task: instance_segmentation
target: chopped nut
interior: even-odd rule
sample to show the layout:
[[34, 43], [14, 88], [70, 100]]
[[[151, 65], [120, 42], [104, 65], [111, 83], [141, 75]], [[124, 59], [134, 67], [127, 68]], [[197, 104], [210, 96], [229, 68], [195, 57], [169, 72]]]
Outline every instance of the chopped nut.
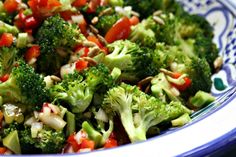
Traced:
[[162, 14], [162, 10], [158, 10], [154, 12], [153, 15], [154, 16], [158, 16]]
[[94, 42], [86, 41], [84, 41], [83, 44], [83, 46], [88, 47], [93, 47], [97, 46]]
[[158, 23], [159, 24], [164, 25], [165, 24], [163, 20], [162, 18], [161, 20], [161, 18], [157, 16], [153, 16], [154, 21]]
[[98, 29], [96, 29], [93, 25], [89, 25], [90, 30], [95, 34], [98, 34], [99, 33]]
[[140, 14], [138, 12], [132, 11], [131, 10], [131, 14], [135, 16], [140, 17]]
[[83, 57], [84, 60], [89, 62], [89, 65], [93, 66], [97, 65], [97, 63], [93, 58], [89, 57]]
[[50, 77], [53, 81], [60, 82], [61, 80], [62, 79], [54, 75], [51, 75]]
[[214, 64], [214, 68], [217, 70], [218, 70], [222, 67], [223, 63], [223, 58], [220, 56], [216, 58], [213, 64]]
[[144, 79], [138, 82], [139, 85], [144, 85], [150, 83], [153, 78], [154, 77], [150, 76], [148, 77], [147, 77]]
[[88, 55], [89, 57], [93, 57], [97, 55], [98, 52], [100, 52], [100, 48], [96, 46], [97, 47], [93, 47], [89, 52]]
[[96, 15], [91, 21], [92, 24], [96, 24], [98, 21], [99, 19]]
[[108, 44], [105, 38], [102, 36], [98, 34], [97, 36], [100, 42], [105, 46]]
[[108, 13], [108, 15], [112, 13], [113, 11], [113, 9], [112, 8], [108, 8], [106, 9], [99, 13], [101, 14], [97, 15], [100, 17], [100, 16], [107, 15]]

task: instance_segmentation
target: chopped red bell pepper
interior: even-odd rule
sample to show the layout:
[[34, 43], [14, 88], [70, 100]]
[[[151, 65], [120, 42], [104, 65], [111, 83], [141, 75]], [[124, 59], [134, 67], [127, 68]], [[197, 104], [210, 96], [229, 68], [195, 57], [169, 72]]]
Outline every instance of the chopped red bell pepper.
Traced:
[[1, 35], [0, 42], [0, 47], [7, 46], [5, 47], [10, 47], [12, 45], [13, 41], [13, 35], [10, 33], [4, 33]]
[[105, 36], [105, 38], [108, 43], [111, 43], [117, 40], [123, 39], [127, 39], [129, 37], [131, 30], [131, 25], [130, 20], [126, 17], [124, 17], [122, 18], [115, 23], [108, 31]]
[[75, 64], [75, 69], [79, 71], [86, 69], [88, 66], [88, 62], [83, 60], [78, 60]]
[[29, 61], [33, 58], [37, 58], [40, 54], [40, 47], [37, 45], [35, 45], [33, 46], [27, 50], [25, 54], [24, 55], [26, 61]]

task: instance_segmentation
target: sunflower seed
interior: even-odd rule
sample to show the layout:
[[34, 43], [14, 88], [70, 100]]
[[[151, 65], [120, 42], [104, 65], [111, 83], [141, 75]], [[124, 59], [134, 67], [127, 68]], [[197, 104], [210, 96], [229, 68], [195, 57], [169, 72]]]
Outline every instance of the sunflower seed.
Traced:
[[153, 15], [154, 16], [158, 16], [162, 14], [162, 11], [160, 10], [158, 10], [154, 12]]
[[61, 80], [62, 79], [54, 75], [51, 75], [50, 77], [53, 81], [60, 82]]
[[90, 30], [95, 34], [98, 34], [99, 33], [98, 29], [96, 29], [93, 25], [89, 25]]
[[97, 36], [100, 42], [105, 46], [108, 44], [105, 38], [102, 36], [98, 34]]
[[131, 14], [135, 16], [140, 17], [140, 14], [138, 12], [132, 11], [131, 10]]
[[162, 20], [161, 18], [157, 16], [153, 16], [153, 20], [158, 23], [162, 25], [165, 25], [164, 20], [163, 22], [163, 18]]
[[93, 58], [89, 57], [83, 57], [84, 60], [89, 62], [89, 65], [93, 66], [97, 65], [97, 63]]
[[96, 24], [99, 20], [99, 19], [96, 15], [91, 21], [92, 24]]
[[95, 56], [101, 51], [100, 48], [96, 46], [97, 47], [94, 47], [89, 51], [88, 56], [90, 57], [94, 57]]
[[150, 83], [153, 78], [154, 77], [150, 76], [148, 77], [147, 77], [144, 79], [138, 82], [139, 85], [144, 85]]
[[93, 47], [97, 46], [94, 42], [86, 41], [84, 41], [83, 44], [83, 46], [88, 47]]
[[220, 57], [217, 57], [214, 62], [213, 65], [214, 63], [214, 68], [217, 70], [219, 70], [223, 64], [223, 59], [220, 55]]
[[113, 9], [112, 8], [108, 8], [100, 12], [98, 16], [101, 17], [99, 16], [107, 15], [111, 14], [113, 11]]

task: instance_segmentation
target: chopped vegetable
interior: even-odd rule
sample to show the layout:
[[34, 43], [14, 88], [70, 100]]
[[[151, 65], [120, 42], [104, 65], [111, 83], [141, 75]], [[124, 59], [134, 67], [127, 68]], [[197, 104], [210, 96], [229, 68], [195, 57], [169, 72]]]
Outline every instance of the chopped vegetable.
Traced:
[[152, 136], [157, 135], [170, 127], [180, 127], [191, 122], [191, 113], [204, 107], [213, 102], [215, 98], [209, 94], [212, 83], [211, 79], [212, 73], [222, 65], [214, 66], [214, 62], [218, 55], [218, 50], [213, 42], [213, 29], [206, 19], [200, 16], [187, 13], [177, 1], [173, 0], [5, 0], [0, 2], [0, 130], [1, 134], [0, 141], [0, 154], [46, 154], [79, 153], [102, 149], [114, 148], [120, 145], [142, 141]]

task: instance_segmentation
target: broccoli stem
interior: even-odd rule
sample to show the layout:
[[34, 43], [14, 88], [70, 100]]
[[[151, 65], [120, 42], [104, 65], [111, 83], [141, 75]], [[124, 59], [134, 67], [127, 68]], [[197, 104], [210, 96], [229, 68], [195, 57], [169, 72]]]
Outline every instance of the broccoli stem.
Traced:
[[121, 121], [132, 143], [140, 141], [146, 140], [146, 133], [144, 127], [145, 129], [145, 127], [141, 125], [137, 128], [135, 128], [133, 121], [132, 110], [129, 109], [125, 107], [125, 110], [123, 110], [119, 112], [120, 114]]

